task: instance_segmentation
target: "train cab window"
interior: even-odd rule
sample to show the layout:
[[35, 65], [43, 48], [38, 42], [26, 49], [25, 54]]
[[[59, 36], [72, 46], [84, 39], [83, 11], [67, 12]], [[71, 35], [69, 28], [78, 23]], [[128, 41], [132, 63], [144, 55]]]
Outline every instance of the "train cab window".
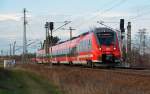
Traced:
[[109, 46], [110, 45], [114, 45], [114, 44], [116, 40], [116, 34], [113, 32], [99, 32], [98, 34], [97, 32], [97, 37], [100, 45], [104, 45]]

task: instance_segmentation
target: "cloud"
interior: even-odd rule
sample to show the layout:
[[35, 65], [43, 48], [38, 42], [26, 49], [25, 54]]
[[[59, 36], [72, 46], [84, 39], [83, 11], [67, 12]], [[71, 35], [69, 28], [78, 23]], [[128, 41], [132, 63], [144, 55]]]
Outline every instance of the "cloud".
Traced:
[[21, 17], [21, 15], [19, 14], [0, 14], [0, 21], [10, 20], [19, 21]]
[[[4, 21], [8, 20], [15, 21], [20, 21], [22, 19], [23, 15], [24, 14], [18, 13], [11, 13], [9, 14], [0, 14], [0, 21]], [[29, 15], [28, 13], [27, 17], [31, 17], [30, 13]]]

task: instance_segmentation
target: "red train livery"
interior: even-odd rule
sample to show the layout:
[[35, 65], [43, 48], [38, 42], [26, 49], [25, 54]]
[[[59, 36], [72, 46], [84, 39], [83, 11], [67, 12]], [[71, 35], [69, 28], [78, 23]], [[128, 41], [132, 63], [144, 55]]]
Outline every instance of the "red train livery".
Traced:
[[52, 59], [50, 59], [51, 56], [51, 52], [49, 47], [49, 52], [50, 54], [48, 55], [45, 54], [45, 50], [43, 49], [37, 51], [37, 54], [36, 61], [40, 63], [43, 63], [51, 61], [53, 63], [60, 63], [79, 64], [87, 64], [91, 66], [92, 66], [95, 64], [115, 64], [113, 65], [120, 63], [121, 59], [121, 52], [118, 39], [118, 35], [114, 30], [107, 28], [97, 28], [93, 30], [93, 31], [85, 33], [66, 41], [59, 43], [56, 45], [52, 46]]

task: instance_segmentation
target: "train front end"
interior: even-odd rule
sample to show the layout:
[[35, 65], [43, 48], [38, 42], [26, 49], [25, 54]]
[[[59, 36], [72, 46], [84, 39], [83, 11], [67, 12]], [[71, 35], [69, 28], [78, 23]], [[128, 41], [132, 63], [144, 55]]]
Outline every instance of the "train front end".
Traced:
[[97, 56], [96, 56], [98, 60], [99, 61], [100, 61], [104, 64], [116, 64], [121, 62], [121, 51], [119, 45], [118, 37], [116, 32], [110, 29], [106, 28], [100, 28], [102, 29], [98, 29], [95, 33], [97, 43], [98, 47], [97, 45], [98, 49], [97, 47], [98, 50], [96, 51], [97, 55], [96, 53]]

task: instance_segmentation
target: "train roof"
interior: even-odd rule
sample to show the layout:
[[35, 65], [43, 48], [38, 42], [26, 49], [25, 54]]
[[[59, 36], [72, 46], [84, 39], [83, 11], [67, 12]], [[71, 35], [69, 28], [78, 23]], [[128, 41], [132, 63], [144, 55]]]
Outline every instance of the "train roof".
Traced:
[[90, 31], [86, 32], [83, 33], [75, 37], [73, 37], [70, 39], [63, 41], [60, 42], [55, 45], [61, 44], [65, 42], [73, 40], [82, 36], [84, 36], [90, 33], [91, 32], [114, 32], [114, 30], [109, 28], [103, 27], [99, 27], [101, 28], [96, 28]]
[[115, 30], [109, 28], [103, 27], [101, 28], [96, 28], [92, 31], [97, 32], [115, 32]]
[[63, 41], [60, 42], [56, 44], [56, 45], [69, 41], [73, 40], [82, 36], [84, 36], [90, 33], [91, 32], [86, 32], [84, 33], [83, 33], [75, 37], [73, 37], [70, 39]]
[[[60, 42], [54, 45], [53, 46], [67, 42], [73, 40], [82, 36], [84, 36], [92, 32], [96, 33], [99, 32], [114, 32], [114, 30], [106, 27], [99, 27], [101, 28], [96, 28], [87, 32], [85, 32], [75, 37], [73, 37], [70, 39], [63, 41]], [[42, 49], [41, 48], [41, 50], [42, 50]]]

